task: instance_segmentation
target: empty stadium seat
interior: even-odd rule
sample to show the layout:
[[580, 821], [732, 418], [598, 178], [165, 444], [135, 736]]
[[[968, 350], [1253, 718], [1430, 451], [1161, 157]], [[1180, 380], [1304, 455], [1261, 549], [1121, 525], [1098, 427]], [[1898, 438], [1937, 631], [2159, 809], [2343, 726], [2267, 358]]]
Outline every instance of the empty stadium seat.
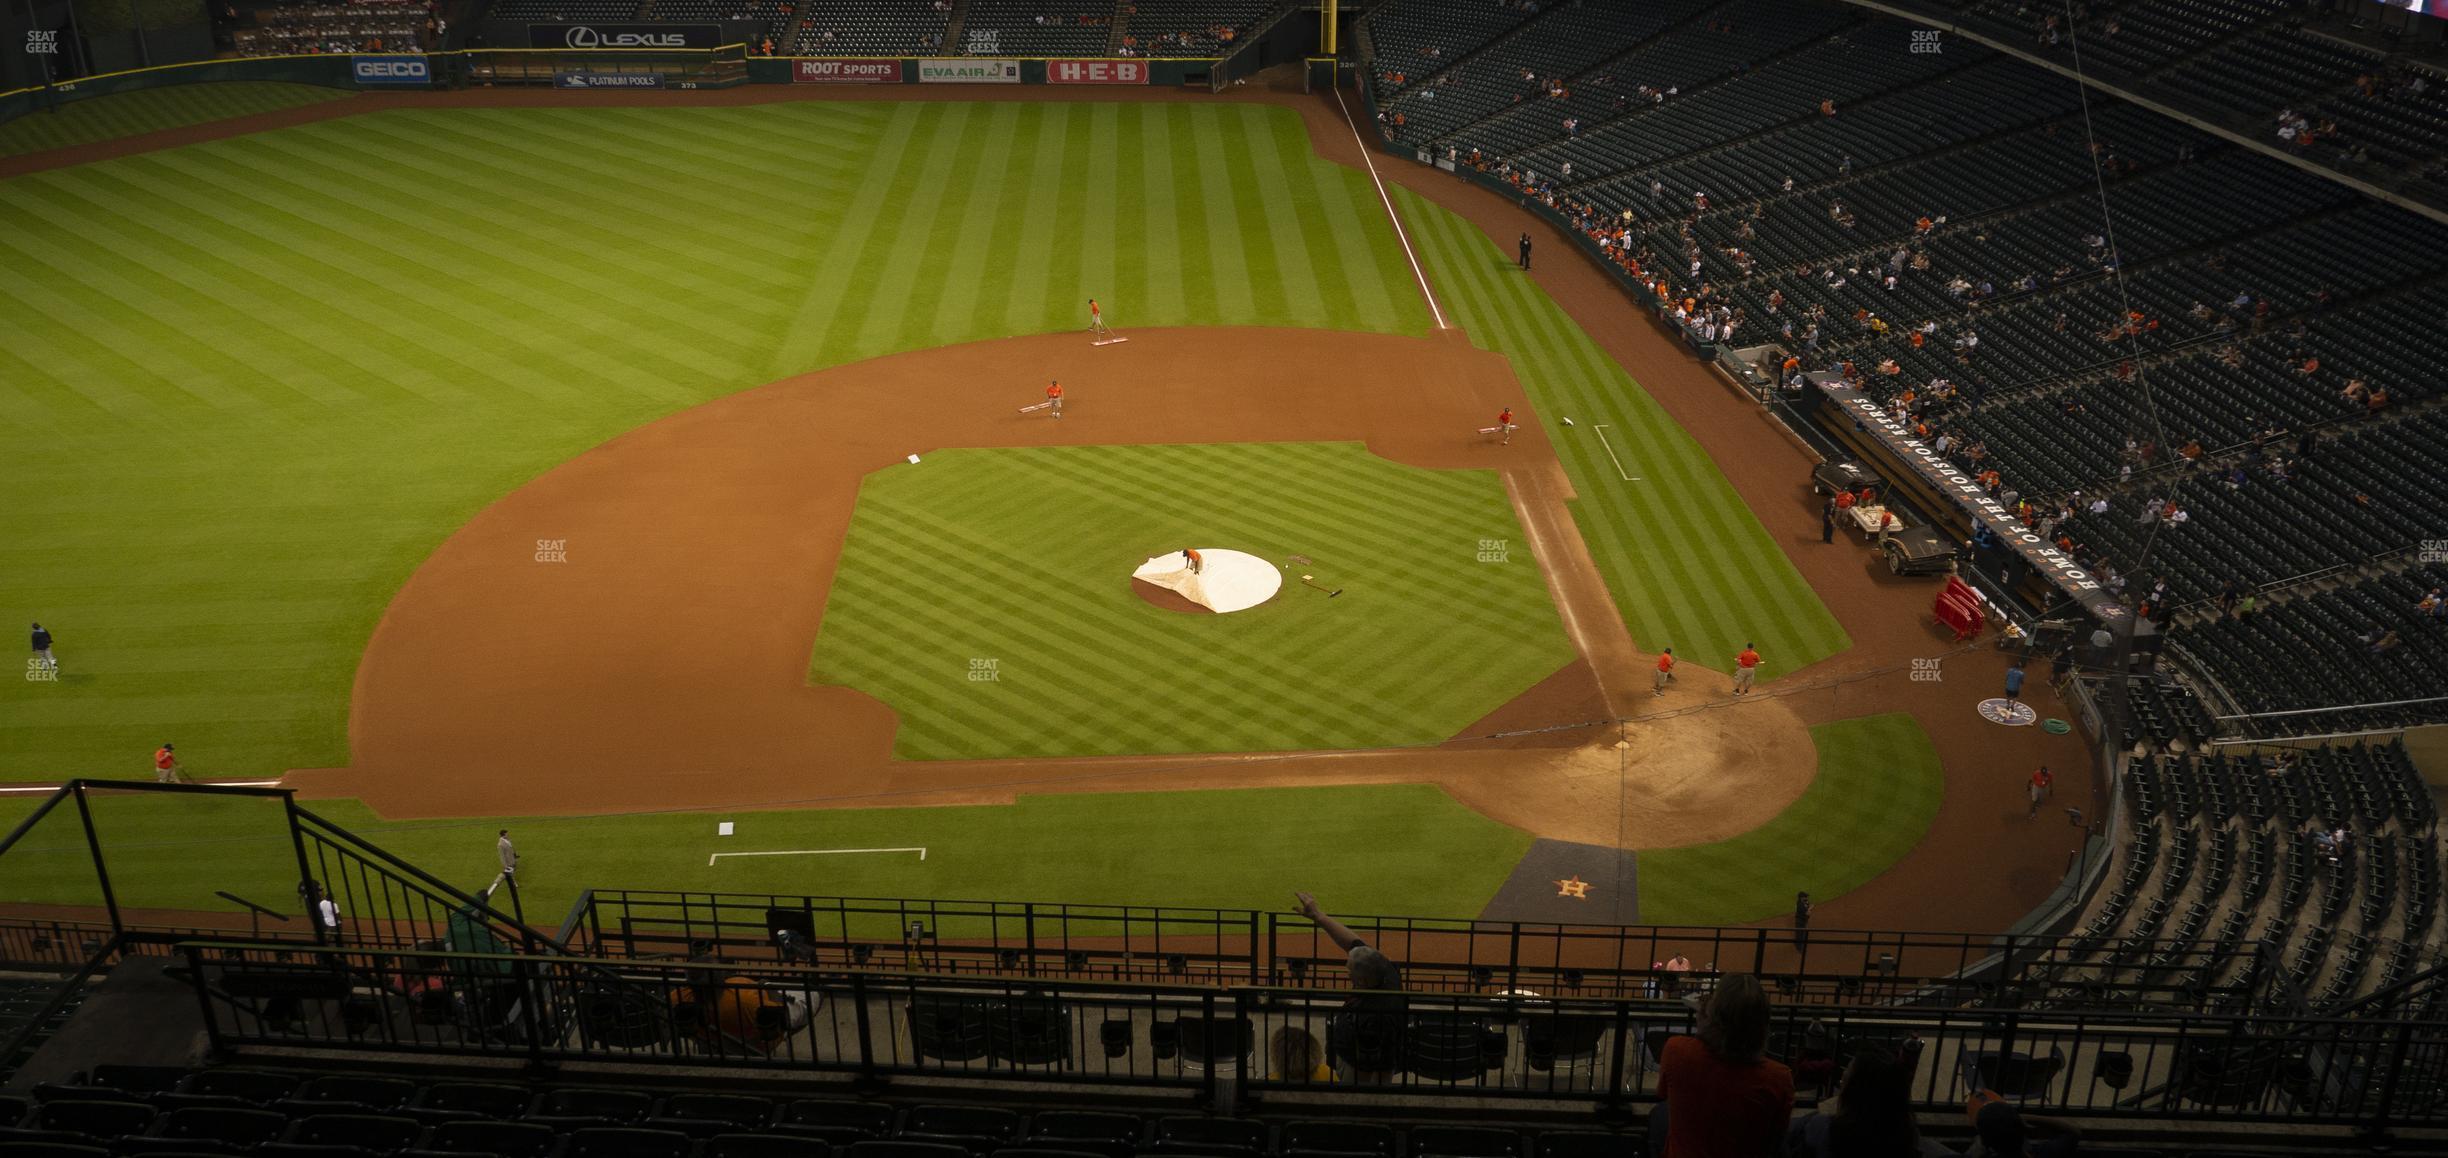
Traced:
[[144, 1133], [159, 1115], [153, 1107], [139, 1103], [77, 1100], [63, 1100], [46, 1103], [39, 1107], [29, 1122], [33, 1128], [81, 1133], [104, 1139]]
[[974, 1154], [982, 1154], [1015, 1141], [1020, 1135], [1024, 1119], [1017, 1112], [993, 1107], [950, 1105], [924, 1105], [910, 1108], [898, 1137], [905, 1140], [959, 1145]]
[[1264, 1123], [1228, 1118], [1185, 1116], [1168, 1116], [1156, 1120], [1149, 1149], [1153, 1152], [1210, 1155], [1256, 1155], [1267, 1150], [1267, 1131]]
[[349, 1146], [387, 1153], [416, 1146], [425, 1128], [413, 1118], [350, 1114], [320, 1114], [294, 1121], [282, 1140], [289, 1143], [312, 1146]]
[[831, 1148], [825, 1143], [796, 1135], [776, 1134], [732, 1133], [715, 1135], [703, 1141], [699, 1149], [699, 1158], [829, 1158]]
[[1281, 1152], [1289, 1158], [1391, 1158], [1395, 1150], [1395, 1134], [1390, 1127], [1366, 1123], [1323, 1121], [1293, 1121], [1285, 1124], [1281, 1130]]
[[444, 1121], [432, 1127], [424, 1148], [439, 1152], [467, 1155], [496, 1155], [500, 1158], [547, 1158], [559, 1144], [559, 1136], [549, 1125], [531, 1122], [508, 1122], [485, 1120]]
[[1513, 1131], [1471, 1127], [1421, 1126], [1409, 1131], [1405, 1153], [1410, 1158], [1524, 1158], [1523, 1136]]
[[589, 1127], [575, 1130], [568, 1135], [562, 1151], [563, 1158], [691, 1158], [696, 1146], [690, 1137], [680, 1132], [630, 1127]]

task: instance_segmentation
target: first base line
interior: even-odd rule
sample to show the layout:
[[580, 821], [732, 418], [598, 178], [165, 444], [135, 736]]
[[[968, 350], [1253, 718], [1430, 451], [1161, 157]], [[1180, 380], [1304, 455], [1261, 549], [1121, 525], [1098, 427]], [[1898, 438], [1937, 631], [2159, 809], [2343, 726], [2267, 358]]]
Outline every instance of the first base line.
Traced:
[[1602, 423], [1593, 427], [1614, 464], [1622, 481], [1644, 481], [1639, 477], [1630, 475], [1603, 432], [1608, 427]]
[[709, 855], [708, 866], [712, 868], [719, 859], [726, 857], [758, 857], [814, 855], [916, 853], [922, 862], [927, 858], [927, 848], [921, 847], [835, 849], [716, 853]]

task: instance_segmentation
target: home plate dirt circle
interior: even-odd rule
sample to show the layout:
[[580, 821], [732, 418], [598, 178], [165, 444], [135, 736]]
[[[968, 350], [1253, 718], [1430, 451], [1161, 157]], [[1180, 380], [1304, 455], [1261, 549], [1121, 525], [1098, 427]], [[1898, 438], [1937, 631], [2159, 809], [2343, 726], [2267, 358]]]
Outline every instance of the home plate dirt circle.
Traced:
[[1246, 610], [1274, 598], [1284, 579], [1276, 566], [1252, 554], [1224, 548], [1188, 548], [1149, 558], [1133, 572], [1133, 583], [1176, 594], [1180, 602], [1166, 601], [1157, 605], [1179, 610], [1200, 610], [1221, 614]]

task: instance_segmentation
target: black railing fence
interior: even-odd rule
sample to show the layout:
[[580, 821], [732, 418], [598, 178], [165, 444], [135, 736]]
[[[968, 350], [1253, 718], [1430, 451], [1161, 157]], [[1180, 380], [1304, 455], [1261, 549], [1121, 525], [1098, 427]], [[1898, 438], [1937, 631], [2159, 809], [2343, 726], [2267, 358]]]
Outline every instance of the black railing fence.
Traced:
[[[1296, 915], [1245, 910], [1152, 908], [1036, 903], [599, 890], [582, 895], [559, 931], [568, 952], [606, 958], [783, 961], [828, 968], [1062, 980], [1340, 988], [1344, 956], [1316, 925]], [[1653, 997], [1682, 970], [1755, 972], [1787, 996], [1826, 1004], [2025, 1005], [2059, 992], [2102, 1006], [2147, 1004], [2206, 1009], [2248, 1006], [2258, 969], [2230, 970], [2230, 984], [2205, 985], [2193, 978], [2216, 972], [2207, 942], [2141, 941], [2128, 948], [2168, 965], [2155, 975], [2099, 969], [2089, 959], [2096, 945], [2083, 938], [1710, 927], [1636, 927], [1356, 916], [1344, 923], [1400, 964], [1412, 991], [1468, 993], [1529, 989], [1568, 997]]]
[[[1296, 1088], [1314, 1097], [1548, 1098], [1617, 1105], [1655, 1100], [1659, 1056], [1668, 1038], [1691, 1029], [1694, 1003], [1715, 975], [1687, 973], [1654, 997], [1594, 1000], [1528, 991], [1355, 994], [1341, 990], [844, 971], [791, 964], [595, 958], [310, 946], [273, 962], [243, 943], [191, 942], [179, 946], [217, 1049], [389, 1050], [544, 1062], [716, 1065], [857, 1077], [1138, 1086], [1210, 1101]], [[2448, 1023], [2158, 1012], [1877, 1007], [1779, 1000], [1770, 1053], [1795, 1068], [1800, 1088], [1825, 1094], [1852, 1055], [1874, 1047], [1909, 1058], [1917, 1099], [1926, 1109], [1955, 1106], [1981, 1087], [2061, 1114], [2374, 1126], [2448, 1123]]]

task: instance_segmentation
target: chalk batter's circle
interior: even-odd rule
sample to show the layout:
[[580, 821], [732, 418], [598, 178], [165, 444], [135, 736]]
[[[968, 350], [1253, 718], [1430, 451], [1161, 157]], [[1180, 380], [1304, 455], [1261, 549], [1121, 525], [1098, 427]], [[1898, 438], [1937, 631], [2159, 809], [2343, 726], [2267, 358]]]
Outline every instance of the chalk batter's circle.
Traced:
[[2028, 705], [2003, 698], [1993, 698], [1982, 701], [1978, 706], [1979, 714], [1992, 723], [2016, 727], [2033, 725], [2037, 719], [2036, 711]]

